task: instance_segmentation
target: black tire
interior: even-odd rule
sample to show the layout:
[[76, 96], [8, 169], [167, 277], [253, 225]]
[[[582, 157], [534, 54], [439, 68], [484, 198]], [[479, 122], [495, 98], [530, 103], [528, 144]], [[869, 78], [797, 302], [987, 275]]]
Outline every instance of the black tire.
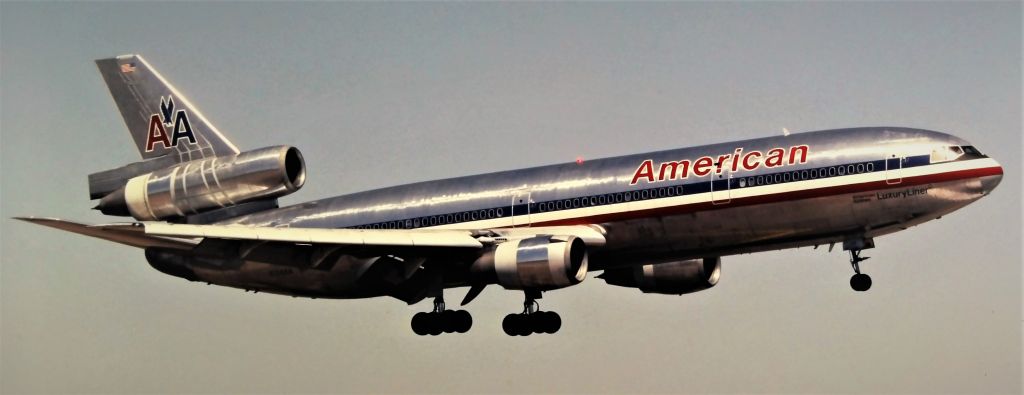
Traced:
[[548, 333], [552, 323], [551, 315], [554, 314], [551, 312], [539, 311], [533, 314], [534, 318], [534, 333]]
[[444, 332], [444, 323], [440, 314], [436, 313], [428, 313], [427, 327], [428, 329], [427, 331], [430, 336], [435, 336], [439, 335]]
[[451, 333], [456, 332], [457, 328], [458, 321], [458, 315], [455, 311], [451, 310], [446, 310], [438, 314], [437, 314], [440, 327], [444, 333]]
[[546, 333], [553, 334], [559, 331], [562, 325], [562, 321], [559, 314], [556, 312], [549, 312], [549, 326], [545, 329], [548, 329]]
[[412, 318], [411, 323], [411, 327], [414, 333], [420, 336], [423, 336], [429, 333], [428, 324], [429, 318], [428, 313], [420, 312], [415, 314]]
[[859, 273], [852, 276], [850, 280], [850, 284], [852, 289], [858, 292], [863, 292], [868, 290], [871, 288], [872, 282], [871, 278], [867, 274]]
[[455, 331], [459, 333], [466, 333], [471, 329], [473, 322], [471, 314], [467, 311], [463, 310], [456, 311], [455, 320], [456, 324], [455, 327]]
[[541, 312], [540, 320], [541, 322], [540, 331], [544, 333], [551, 334], [557, 332], [561, 325], [561, 321], [559, 315], [554, 312]]
[[540, 314], [536, 313], [524, 314], [520, 314], [520, 322], [522, 327], [520, 333], [524, 333], [524, 335], [528, 335], [536, 333], [541, 333], [540, 329], [542, 325]]
[[509, 336], [518, 336], [518, 331], [516, 325], [518, 320], [516, 319], [517, 315], [515, 314], [509, 314], [504, 317], [502, 324], [502, 328], [505, 333]]
[[515, 328], [519, 336], [528, 336], [534, 333], [534, 329], [535, 324], [532, 315], [524, 314], [516, 314], [515, 323]]

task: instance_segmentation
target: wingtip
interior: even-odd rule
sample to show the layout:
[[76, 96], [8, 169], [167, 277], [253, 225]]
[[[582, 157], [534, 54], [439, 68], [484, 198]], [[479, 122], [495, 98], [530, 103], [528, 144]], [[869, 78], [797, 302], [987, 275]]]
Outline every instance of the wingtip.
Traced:
[[102, 62], [109, 61], [122, 61], [132, 59], [138, 59], [142, 57], [136, 53], [128, 53], [125, 54], [109, 57], [94, 59], [94, 62], [98, 64]]
[[37, 225], [48, 226], [53, 223], [62, 221], [55, 218], [51, 218], [32, 216], [16, 216], [11, 218], [13, 219]]
[[58, 218], [45, 217], [29, 216], [16, 216], [10, 218], [38, 225], [47, 225], [48, 223], [61, 222], [63, 221]]

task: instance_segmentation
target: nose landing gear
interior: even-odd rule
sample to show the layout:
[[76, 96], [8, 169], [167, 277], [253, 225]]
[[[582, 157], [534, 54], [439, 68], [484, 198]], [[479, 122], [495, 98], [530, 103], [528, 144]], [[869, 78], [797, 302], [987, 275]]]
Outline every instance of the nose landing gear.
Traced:
[[559, 330], [562, 322], [560, 316], [555, 312], [547, 312], [539, 310], [539, 303], [535, 300], [540, 297], [540, 291], [527, 291], [522, 312], [518, 314], [510, 314], [506, 315], [502, 322], [502, 327], [505, 333], [510, 336], [528, 336], [534, 333], [539, 333], [553, 334]]
[[853, 290], [859, 292], [870, 290], [872, 283], [871, 277], [866, 274], [861, 273], [860, 267], [860, 263], [871, 258], [869, 257], [861, 257], [861, 254], [864, 249], [874, 248], [874, 242], [872, 238], [857, 237], [843, 241], [843, 249], [850, 252], [850, 263], [855, 273], [850, 280], [850, 285]]
[[869, 257], [860, 257], [861, 250], [850, 250], [851, 258], [851, 265], [856, 273], [851, 277], [850, 282], [851, 288], [856, 291], [861, 292], [867, 291], [871, 288], [872, 282], [871, 278], [869, 275], [861, 273], [860, 270], [859, 263], [871, 258]]

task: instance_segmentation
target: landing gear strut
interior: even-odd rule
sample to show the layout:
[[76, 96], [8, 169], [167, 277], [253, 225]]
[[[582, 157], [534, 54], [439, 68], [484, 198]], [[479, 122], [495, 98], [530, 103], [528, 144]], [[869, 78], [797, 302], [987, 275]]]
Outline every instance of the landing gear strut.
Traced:
[[510, 314], [506, 315], [502, 322], [502, 327], [505, 333], [510, 336], [528, 336], [534, 333], [543, 333], [552, 334], [558, 331], [561, 326], [561, 318], [556, 312], [547, 312], [539, 310], [539, 303], [535, 300], [540, 298], [540, 291], [528, 290], [526, 292], [523, 311], [518, 314]]
[[851, 265], [856, 273], [851, 277], [850, 282], [851, 288], [856, 291], [861, 292], [869, 290], [872, 284], [872, 281], [869, 275], [860, 273], [859, 263], [871, 258], [869, 257], [861, 257], [859, 253], [863, 252], [859, 249], [850, 249], [851, 259]]
[[462, 310], [454, 311], [445, 309], [445, 304], [442, 296], [438, 296], [434, 298], [433, 306], [433, 311], [416, 313], [411, 320], [411, 325], [412, 329], [416, 334], [421, 336], [426, 335], [436, 336], [442, 333], [466, 333], [472, 326], [472, 317], [469, 312]]

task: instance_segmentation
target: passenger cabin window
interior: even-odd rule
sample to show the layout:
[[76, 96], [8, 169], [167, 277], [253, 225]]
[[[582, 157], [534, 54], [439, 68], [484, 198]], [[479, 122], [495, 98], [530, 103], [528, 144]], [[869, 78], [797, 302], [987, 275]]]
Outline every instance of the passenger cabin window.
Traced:
[[964, 151], [958, 146], [947, 146], [945, 147], [938, 147], [933, 149], [930, 160], [930, 163], [938, 163], [952, 161], [958, 158], [964, 154]]

